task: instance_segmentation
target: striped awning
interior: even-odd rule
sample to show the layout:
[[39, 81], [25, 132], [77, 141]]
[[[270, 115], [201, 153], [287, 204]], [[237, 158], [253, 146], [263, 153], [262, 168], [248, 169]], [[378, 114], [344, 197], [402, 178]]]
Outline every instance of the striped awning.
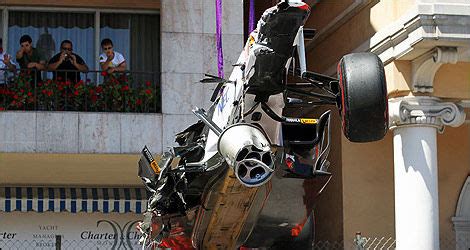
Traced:
[[21, 211], [22, 212], [34, 211], [39, 213], [48, 211], [57, 212], [68, 212], [72, 213], [85, 212], [91, 213], [94, 212], [109, 213], [113, 212], [120, 213], [141, 213], [145, 212], [148, 198], [150, 194], [143, 188], [69, 188], [71, 187], [61, 188], [33, 187], [0, 187], [0, 211], [5, 212]]

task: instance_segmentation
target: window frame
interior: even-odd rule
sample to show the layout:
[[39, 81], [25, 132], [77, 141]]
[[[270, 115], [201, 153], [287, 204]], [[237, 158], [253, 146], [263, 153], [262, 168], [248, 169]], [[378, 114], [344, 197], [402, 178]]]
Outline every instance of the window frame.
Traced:
[[[2, 48], [8, 48], [8, 43], [9, 11], [28, 11], [51, 12], [55, 12], [84, 13], [95, 14], [94, 25], [94, 58], [99, 58], [101, 51], [100, 45], [101, 41], [100, 33], [101, 25], [101, 13], [129, 14], [139, 14], [156, 15], [160, 15], [160, 10], [139, 10], [117, 9], [89, 8], [75, 8], [53, 7], [44, 7], [22, 6], [0, 6], [0, 8], [2, 19]], [[100, 65], [95, 63], [95, 70], [100, 70]]]

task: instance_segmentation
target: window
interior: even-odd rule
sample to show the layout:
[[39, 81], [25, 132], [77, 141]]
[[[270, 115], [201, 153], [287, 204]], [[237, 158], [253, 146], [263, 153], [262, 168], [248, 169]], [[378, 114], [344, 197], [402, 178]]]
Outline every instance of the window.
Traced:
[[[39, 49], [47, 61], [56, 54], [60, 52], [60, 45], [63, 40], [70, 40], [73, 44], [73, 52], [79, 55], [87, 64], [89, 71], [80, 73], [81, 84], [69, 84], [74, 81], [62, 81], [64, 77], [53, 77], [54, 73], [44, 71], [37, 77], [33, 77], [32, 87], [26, 84], [27, 88], [34, 88], [40, 91], [34, 91], [34, 97], [26, 97], [18, 101], [15, 94], [17, 90], [23, 93], [18, 80], [21, 76], [18, 72], [12, 73], [10, 78], [0, 79], [0, 88], [7, 89], [0, 97], [0, 109], [17, 110], [59, 110], [133, 112], [160, 112], [160, 16], [155, 11], [136, 11], [112, 10], [86, 9], [76, 8], [72, 9], [56, 8], [47, 9], [38, 7], [13, 7], [7, 6], [1, 10], [3, 14], [0, 20], [0, 27], [5, 51], [14, 57], [20, 46], [19, 41], [21, 37], [26, 34], [32, 38], [34, 47]], [[100, 72], [99, 56], [102, 52], [100, 44], [103, 38], [110, 38], [113, 42], [115, 51], [120, 52], [125, 58], [128, 72], [117, 72], [108, 77], [109, 72]], [[114, 95], [112, 91], [102, 91], [107, 87], [118, 90], [118, 95]]]
[[[22, 35], [27, 34], [31, 36], [33, 41], [33, 46], [40, 49], [47, 59], [59, 52], [61, 41], [67, 39], [72, 41], [74, 52], [82, 57], [91, 70], [99, 68], [97, 52], [101, 53], [101, 48], [95, 48], [95, 45], [99, 45], [103, 38], [109, 38], [113, 41], [115, 50], [123, 54], [126, 59], [129, 71], [160, 72], [160, 22], [158, 14], [112, 13], [90, 12], [86, 13], [70, 11], [40, 12], [28, 9], [26, 10], [3, 10], [8, 12], [8, 30], [3, 32], [8, 34], [7, 53], [14, 55], [19, 48], [19, 40]], [[95, 15], [99, 17], [100, 27], [96, 27]], [[99, 37], [95, 36], [95, 29], [99, 29]]]
[[8, 23], [8, 53], [14, 55], [19, 47], [19, 40], [22, 35], [26, 34], [30, 35], [33, 41], [33, 46], [41, 50], [47, 60], [60, 51], [60, 43], [67, 39], [72, 41], [74, 52], [82, 57], [91, 70], [95, 67], [94, 44], [94, 15], [86, 13], [66, 13], [44, 12], [10, 11]]
[[158, 16], [154, 15], [124, 14], [120, 14], [102, 13], [100, 22], [101, 26], [100, 33], [101, 38], [110, 38], [113, 42], [115, 50], [121, 52], [124, 56], [131, 71], [160, 72], [160, 58], [159, 54], [160, 46], [159, 40], [160, 32], [159, 28], [160, 26]]

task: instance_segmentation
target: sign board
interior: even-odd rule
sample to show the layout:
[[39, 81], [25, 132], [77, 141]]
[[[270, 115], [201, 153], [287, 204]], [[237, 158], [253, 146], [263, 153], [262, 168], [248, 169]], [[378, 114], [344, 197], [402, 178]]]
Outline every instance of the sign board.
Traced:
[[98, 213], [55, 213], [49, 212], [43, 213], [27, 212], [29, 213], [15, 212], [9, 213], [0, 213], [0, 249], [29, 249], [33, 248], [48, 249], [56, 249], [56, 236], [60, 234], [62, 249], [76, 248], [91, 249], [134, 249], [141, 248], [138, 243], [140, 235], [135, 229], [137, 222], [142, 219], [142, 215], [130, 213], [122, 214], [112, 213], [108, 214]]

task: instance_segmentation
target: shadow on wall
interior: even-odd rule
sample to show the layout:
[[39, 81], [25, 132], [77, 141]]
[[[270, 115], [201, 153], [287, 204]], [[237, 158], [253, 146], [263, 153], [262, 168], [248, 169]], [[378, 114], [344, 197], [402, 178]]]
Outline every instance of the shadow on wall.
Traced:
[[371, 8], [380, 2], [379, 0], [363, 1], [365, 0], [343, 0], [339, 1], [320, 1], [312, 7], [312, 12], [305, 26], [308, 28], [316, 29], [317, 33], [315, 38], [306, 44], [309, 69], [317, 72], [326, 73], [331, 75], [336, 73], [336, 64], [343, 55], [350, 53], [359, 48], [363, 51], [369, 49], [369, 38], [373, 36], [377, 31], [371, 21]]

